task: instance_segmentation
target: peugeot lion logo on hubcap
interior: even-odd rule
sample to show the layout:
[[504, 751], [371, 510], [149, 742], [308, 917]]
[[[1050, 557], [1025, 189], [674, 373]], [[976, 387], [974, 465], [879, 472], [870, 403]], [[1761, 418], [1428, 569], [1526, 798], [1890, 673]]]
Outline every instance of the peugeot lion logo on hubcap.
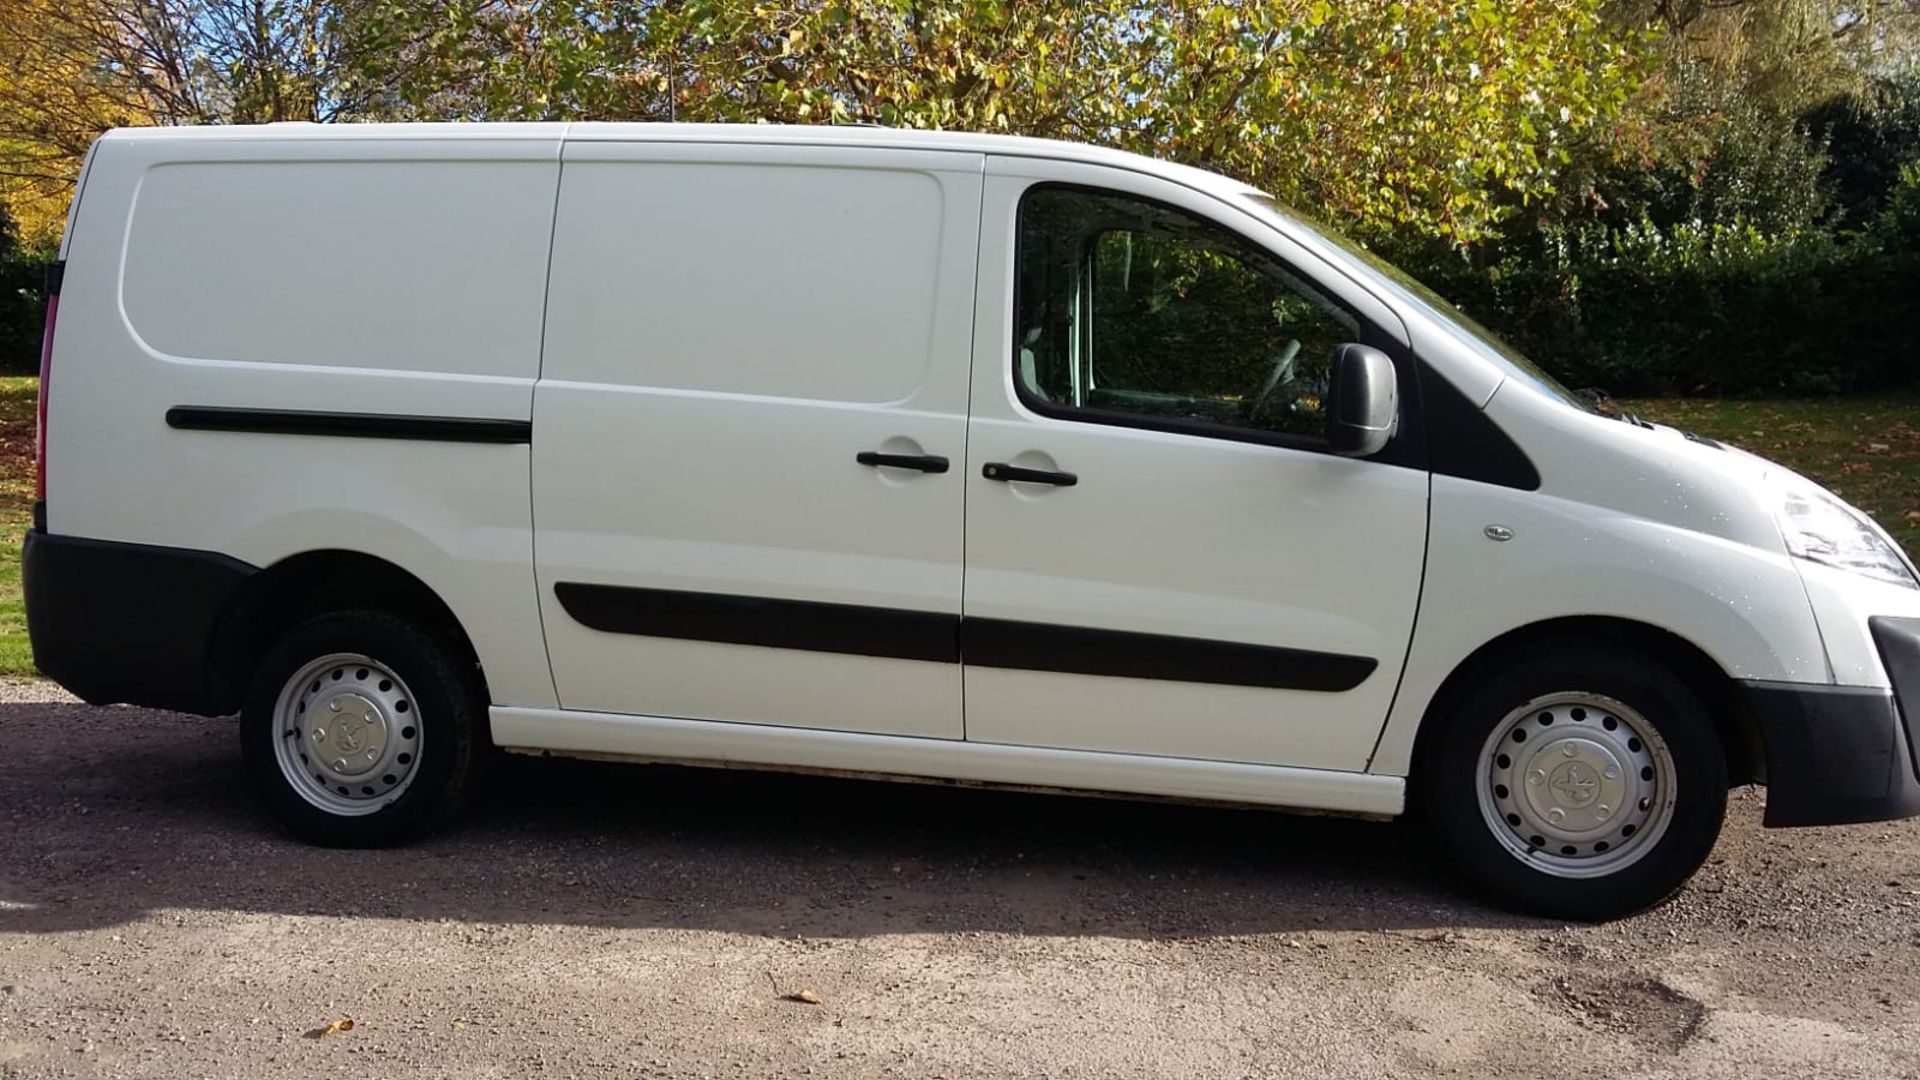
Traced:
[[1584, 807], [1596, 797], [1600, 781], [1592, 768], [1579, 761], [1569, 761], [1563, 763], [1552, 772], [1549, 783], [1556, 800], [1563, 805], [1575, 808]]

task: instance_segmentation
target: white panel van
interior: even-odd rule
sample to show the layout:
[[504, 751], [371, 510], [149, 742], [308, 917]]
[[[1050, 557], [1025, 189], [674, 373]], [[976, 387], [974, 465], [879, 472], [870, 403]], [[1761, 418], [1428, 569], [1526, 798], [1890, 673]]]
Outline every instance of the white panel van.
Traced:
[[1790, 471], [1705, 438], [1592, 409], [1409, 279], [1241, 183], [1122, 153], [1047, 141], [871, 129], [556, 124], [116, 130], [90, 152], [53, 282], [41, 387], [41, 502], [24, 554], [29, 623], [38, 666], [82, 698], [239, 717], [246, 759], [264, 798], [295, 833], [319, 843], [371, 846], [411, 835], [456, 808], [494, 748], [1139, 794], [1386, 817], [1419, 810], [1465, 873], [1509, 904], [1556, 915], [1601, 918], [1658, 902], [1696, 870], [1716, 841], [1730, 784], [1766, 782], [1768, 826], [1874, 821], [1920, 814], [1920, 586], [1913, 563], [1868, 517]]

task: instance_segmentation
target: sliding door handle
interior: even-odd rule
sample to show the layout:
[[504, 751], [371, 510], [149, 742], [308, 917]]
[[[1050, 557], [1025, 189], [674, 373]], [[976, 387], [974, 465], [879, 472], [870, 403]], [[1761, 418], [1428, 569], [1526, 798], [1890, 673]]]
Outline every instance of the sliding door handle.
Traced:
[[949, 470], [949, 459], [943, 456], [883, 453], [874, 451], [863, 451], [856, 455], [857, 462], [865, 466], [900, 468], [935, 474], [944, 473]]
[[1069, 488], [1077, 484], [1077, 475], [1069, 472], [1023, 468], [1002, 463], [986, 463], [981, 473], [986, 479], [1004, 482], [1036, 483]]

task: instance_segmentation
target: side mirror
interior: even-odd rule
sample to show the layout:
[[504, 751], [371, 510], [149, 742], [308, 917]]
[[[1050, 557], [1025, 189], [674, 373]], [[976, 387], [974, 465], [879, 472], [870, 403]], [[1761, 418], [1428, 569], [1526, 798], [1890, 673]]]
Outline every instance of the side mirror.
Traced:
[[1392, 437], [1397, 427], [1397, 378], [1392, 360], [1381, 351], [1361, 344], [1349, 343], [1336, 346], [1332, 357], [1329, 387], [1326, 397], [1327, 438], [1333, 453], [1350, 457], [1368, 457], [1382, 450]]

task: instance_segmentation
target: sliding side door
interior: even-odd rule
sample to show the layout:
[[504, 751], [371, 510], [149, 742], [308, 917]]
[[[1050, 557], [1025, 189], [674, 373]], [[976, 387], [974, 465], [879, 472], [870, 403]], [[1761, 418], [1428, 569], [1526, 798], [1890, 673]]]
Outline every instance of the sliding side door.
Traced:
[[967, 154], [571, 139], [564, 154], [542, 375], [534, 400], [533, 487], [537, 576], [554, 680], [563, 709], [947, 738], [962, 736], [956, 630], [960, 600], [964, 442], [982, 158]]

